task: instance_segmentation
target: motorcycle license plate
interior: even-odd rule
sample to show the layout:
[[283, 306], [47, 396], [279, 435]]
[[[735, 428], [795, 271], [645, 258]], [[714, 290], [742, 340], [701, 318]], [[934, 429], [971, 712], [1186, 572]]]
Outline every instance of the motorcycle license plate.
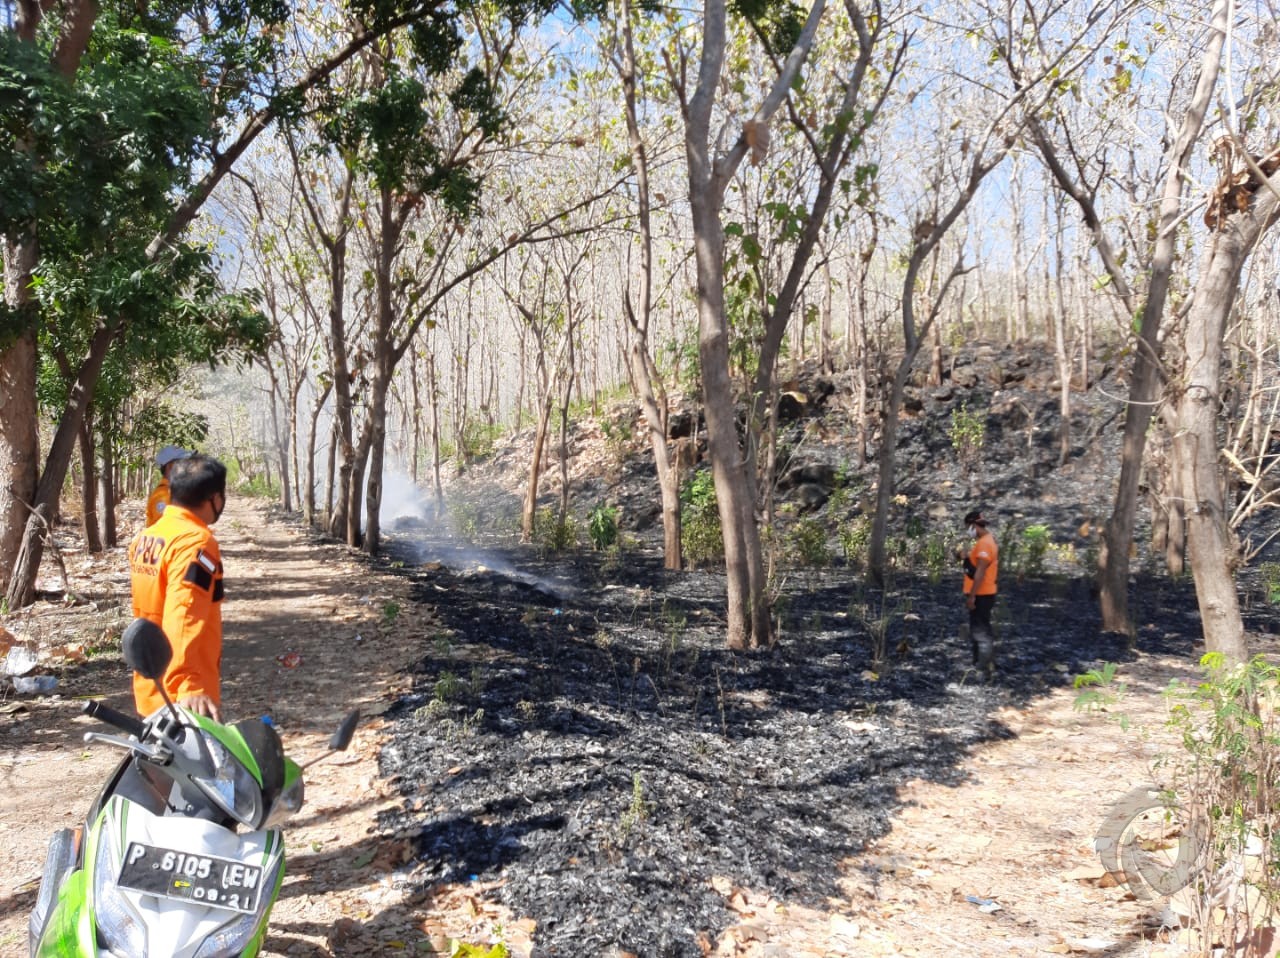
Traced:
[[118, 880], [119, 886], [156, 896], [192, 902], [211, 907], [247, 913], [255, 912], [260, 890], [261, 868], [234, 860], [153, 846], [138, 842], [130, 842]]

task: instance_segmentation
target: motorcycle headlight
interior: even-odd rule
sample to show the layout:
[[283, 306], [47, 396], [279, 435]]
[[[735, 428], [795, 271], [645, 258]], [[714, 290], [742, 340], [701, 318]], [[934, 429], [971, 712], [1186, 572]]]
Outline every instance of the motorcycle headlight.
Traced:
[[237, 958], [247, 952], [255, 937], [264, 938], [266, 927], [265, 916], [274, 903], [282, 871], [283, 859], [277, 856], [275, 867], [264, 871], [262, 888], [255, 911], [238, 916], [207, 936], [193, 958]]
[[94, 916], [99, 934], [110, 955], [122, 957], [147, 954], [146, 930], [142, 918], [133, 908], [121, 892], [116, 883], [122, 859], [122, 853], [116, 846], [114, 830], [102, 828], [93, 869], [93, 890]]
[[211, 736], [203, 736], [213, 770], [210, 775], [192, 775], [191, 779], [216, 805], [241, 824], [253, 829], [258, 828], [263, 813], [261, 788], [251, 772], [219, 742]]

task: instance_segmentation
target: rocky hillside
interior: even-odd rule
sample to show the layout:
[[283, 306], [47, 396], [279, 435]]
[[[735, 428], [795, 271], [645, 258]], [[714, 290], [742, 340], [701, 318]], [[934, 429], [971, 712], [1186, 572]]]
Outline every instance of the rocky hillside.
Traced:
[[[895, 526], [953, 533], [967, 509], [981, 507], [1006, 534], [1033, 525], [1047, 526], [1053, 543], [1084, 551], [1096, 542], [1098, 520], [1109, 514], [1118, 464], [1126, 384], [1104, 354], [1094, 358], [1088, 390], [1073, 389], [1069, 462], [1059, 465], [1059, 384], [1050, 349], [1043, 344], [1004, 345], [976, 344], [950, 357], [941, 385], [929, 386], [923, 362], [908, 390], [899, 435]], [[789, 381], [781, 400], [775, 490], [777, 534], [784, 536], [801, 519], [816, 520], [828, 530], [833, 554], [839, 554], [839, 531], [871, 509], [881, 431], [877, 394], [869, 397], [867, 462], [858, 464], [852, 373], [822, 374], [810, 366]], [[599, 504], [617, 507], [621, 526], [645, 544], [661, 544], [658, 493], [640, 412], [633, 402], [616, 402], [596, 415], [577, 415], [571, 423], [568, 446], [571, 507], [580, 522]], [[527, 480], [533, 428], [528, 427], [496, 445], [492, 453], [456, 481], [452, 489], [479, 510], [481, 525], [494, 530], [514, 526]], [[695, 394], [681, 397], [671, 417], [673, 436], [689, 435], [697, 451], [697, 469], [705, 466], [706, 439]], [[541, 484], [539, 503], [551, 508], [558, 502], [560, 482], [559, 448], [554, 442]]]

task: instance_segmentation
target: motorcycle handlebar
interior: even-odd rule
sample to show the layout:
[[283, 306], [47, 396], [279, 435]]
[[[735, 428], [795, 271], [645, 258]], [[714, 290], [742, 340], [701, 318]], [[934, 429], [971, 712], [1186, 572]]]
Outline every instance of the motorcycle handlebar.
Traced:
[[141, 740], [144, 735], [145, 729], [143, 722], [139, 719], [121, 712], [100, 702], [91, 700], [85, 703], [83, 710], [85, 714], [111, 725]]

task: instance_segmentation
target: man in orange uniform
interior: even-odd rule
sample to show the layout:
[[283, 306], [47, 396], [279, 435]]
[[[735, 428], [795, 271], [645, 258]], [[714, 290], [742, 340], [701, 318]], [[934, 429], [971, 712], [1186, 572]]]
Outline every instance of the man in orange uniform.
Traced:
[[190, 451], [177, 446], [165, 445], [157, 455], [155, 461], [161, 473], [161, 479], [149, 496], [146, 508], [146, 525], [150, 526], [158, 520], [170, 500], [169, 472], [174, 462], [184, 459], [192, 455]]
[[[172, 700], [202, 715], [220, 720], [220, 664], [222, 645], [221, 603], [223, 598], [223, 570], [218, 543], [209, 527], [217, 521], [225, 506], [226, 467], [213, 458], [197, 454], [174, 462], [169, 475], [171, 501], [158, 520], [139, 533], [129, 548], [133, 614], [160, 625], [173, 647], [173, 658], [162, 682]], [[164, 704], [151, 681], [135, 675], [133, 684], [137, 711], [148, 717]]]
[[970, 634], [973, 650], [974, 664], [983, 669], [989, 677], [994, 669], [994, 635], [991, 623], [991, 617], [997, 594], [998, 564], [999, 548], [994, 536], [987, 530], [987, 519], [978, 511], [971, 511], [963, 519], [973, 544], [964, 560], [964, 579], [963, 586], [969, 617]]

